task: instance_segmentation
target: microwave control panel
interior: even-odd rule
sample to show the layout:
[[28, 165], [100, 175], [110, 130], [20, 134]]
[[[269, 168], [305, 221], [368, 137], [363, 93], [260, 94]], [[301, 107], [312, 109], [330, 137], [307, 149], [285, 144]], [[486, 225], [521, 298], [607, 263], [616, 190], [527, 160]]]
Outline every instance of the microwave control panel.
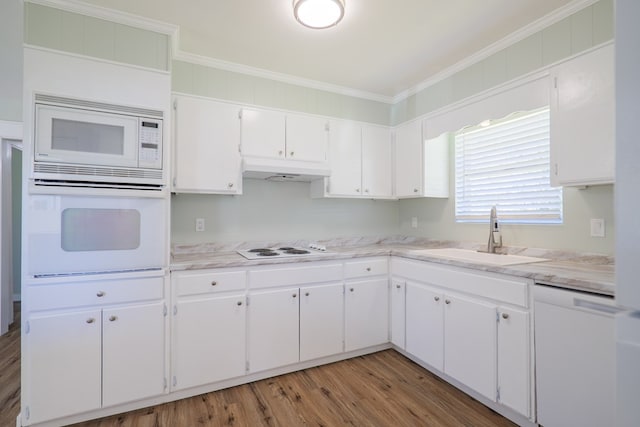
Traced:
[[145, 168], [160, 169], [162, 168], [162, 120], [149, 119], [145, 118], [141, 118], [139, 122], [139, 167]]

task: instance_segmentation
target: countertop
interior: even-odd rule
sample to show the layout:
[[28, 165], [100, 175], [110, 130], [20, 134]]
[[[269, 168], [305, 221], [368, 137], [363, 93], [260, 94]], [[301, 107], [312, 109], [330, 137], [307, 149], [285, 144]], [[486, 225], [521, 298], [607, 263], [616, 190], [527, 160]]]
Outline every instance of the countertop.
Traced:
[[564, 251], [513, 247], [501, 248], [502, 253], [514, 254], [549, 259], [542, 262], [504, 266], [491, 265], [482, 263], [449, 259], [422, 253], [419, 250], [452, 247], [477, 250], [483, 248], [479, 245], [457, 242], [395, 237], [382, 239], [347, 239], [339, 241], [322, 242], [327, 246], [327, 253], [302, 257], [272, 259], [248, 260], [235, 252], [236, 249], [249, 247], [272, 247], [281, 245], [300, 246], [308, 246], [308, 242], [265, 242], [255, 243], [251, 246], [244, 244], [206, 244], [174, 246], [170, 267], [172, 271], [218, 268], [244, 267], [337, 260], [376, 256], [386, 256], [390, 255], [412, 259], [531, 279], [535, 282], [553, 285], [563, 288], [613, 296], [615, 292], [614, 265], [612, 257], [594, 254], [582, 254]]

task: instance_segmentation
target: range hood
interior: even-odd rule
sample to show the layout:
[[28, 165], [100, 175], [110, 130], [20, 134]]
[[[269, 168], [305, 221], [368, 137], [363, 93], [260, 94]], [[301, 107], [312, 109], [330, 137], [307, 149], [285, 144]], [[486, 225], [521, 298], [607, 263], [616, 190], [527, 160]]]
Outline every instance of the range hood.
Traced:
[[330, 176], [330, 170], [327, 162], [311, 162], [283, 159], [271, 159], [252, 157], [243, 157], [243, 177], [247, 178], [264, 179], [274, 181], [287, 181], [310, 182]]

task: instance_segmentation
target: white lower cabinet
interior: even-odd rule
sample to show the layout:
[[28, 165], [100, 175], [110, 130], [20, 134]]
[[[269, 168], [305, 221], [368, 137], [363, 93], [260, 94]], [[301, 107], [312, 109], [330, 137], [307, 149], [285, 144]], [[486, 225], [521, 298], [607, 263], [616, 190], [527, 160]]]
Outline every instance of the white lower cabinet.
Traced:
[[164, 357], [165, 347], [164, 302], [151, 303], [67, 313], [38, 314], [30, 316], [27, 337], [29, 351], [28, 366], [30, 381], [28, 420], [30, 424], [76, 414], [162, 394], [165, 389], [165, 372]]
[[444, 315], [444, 372], [469, 387], [490, 399], [495, 400], [497, 391], [496, 358], [496, 306], [492, 304], [471, 298], [458, 296], [452, 296], [445, 294]]
[[385, 343], [389, 341], [388, 326], [388, 278], [383, 278], [349, 282], [345, 283], [345, 351], [351, 351]]
[[299, 288], [291, 288], [253, 292], [249, 295], [248, 330], [249, 372], [255, 372], [262, 371], [295, 363], [299, 361]]
[[344, 342], [344, 287], [342, 283], [334, 283], [334, 284], [311, 286], [300, 289], [300, 361], [306, 361], [343, 352]]
[[406, 305], [405, 294], [407, 285], [405, 281], [399, 280], [391, 280], [390, 287], [390, 339], [391, 343], [400, 348], [405, 350], [406, 329], [405, 331], [406, 313]]
[[496, 275], [477, 273], [467, 270], [393, 257], [392, 262], [393, 283], [406, 279], [406, 351], [427, 366], [445, 374], [490, 400], [501, 404], [532, 420], [531, 407], [532, 379], [532, 338], [530, 333], [531, 321], [528, 306], [528, 290], [531, 284], [525, 280]]

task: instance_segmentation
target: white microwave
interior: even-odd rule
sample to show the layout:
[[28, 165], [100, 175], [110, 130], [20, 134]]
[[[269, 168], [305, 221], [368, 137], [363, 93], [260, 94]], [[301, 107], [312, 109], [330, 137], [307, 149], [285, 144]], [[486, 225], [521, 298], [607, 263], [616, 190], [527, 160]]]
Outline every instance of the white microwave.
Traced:
[[62, 182], [111, 183], [118, 185], [143, 185], [164, 186], [163, 159], [163, 111], [131, 107], [44, 95], [36, 95], [35, 110], [35, 136], [33, 170], [33, 179], [40, 183]]

